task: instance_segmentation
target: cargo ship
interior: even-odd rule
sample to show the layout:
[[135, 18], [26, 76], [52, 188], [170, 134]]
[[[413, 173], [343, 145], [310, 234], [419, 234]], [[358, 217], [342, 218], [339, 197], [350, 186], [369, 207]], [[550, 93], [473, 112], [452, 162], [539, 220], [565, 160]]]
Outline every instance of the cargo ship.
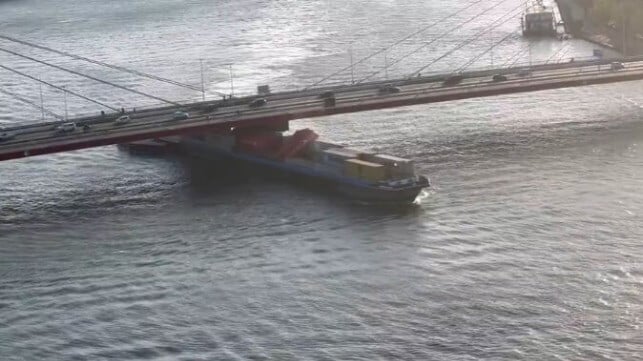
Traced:
[[557, 32], [556, 23], [553, 8], [545, 6], [542, 0], [531, 0], [528, 4], [524, 15], [521, 20], [522, 22], [522, 31], [524, 36], [556, 36]]
[[259, 130], [245, 131], [167, 139], [162, 139], [159, 146], [176, 148], [188, 154], [210, 159], [230, 160], [309, 179], [321, 183], [350, 198], [371, 203], [412, 203], [424, 188], [429, 187], [429, 181], [426, 176], [416, 175], [413, 160], [388, 155], [362, 151], [331, 143], [318, 141], [318, 135], [310, 129], [301, 129], [290, 135], [283, 135], [281, 131]]

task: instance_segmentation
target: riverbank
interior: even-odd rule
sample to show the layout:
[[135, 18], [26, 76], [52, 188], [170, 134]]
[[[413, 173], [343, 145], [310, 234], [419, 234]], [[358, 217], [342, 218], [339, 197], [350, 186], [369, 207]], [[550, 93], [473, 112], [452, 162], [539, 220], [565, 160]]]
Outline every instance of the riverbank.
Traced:
[[617, 51], [627, 56], [643, 54], [643, 31], [636, 20], [640, 13], [643, 13], [643, 6], [638, 2], [626, 0], [596, 0], [592, 1], [576, 0], [556, 0], [562, 18], [565, 24], [565, 31], [574, 36]]

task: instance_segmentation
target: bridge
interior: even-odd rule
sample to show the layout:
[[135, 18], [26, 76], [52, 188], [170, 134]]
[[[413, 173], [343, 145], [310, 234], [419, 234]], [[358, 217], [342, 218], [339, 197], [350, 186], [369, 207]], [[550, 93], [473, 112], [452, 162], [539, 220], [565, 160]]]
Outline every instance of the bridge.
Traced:
[[[643, 80], [643, 56], [619, 60], [593, 60], [542, 65], [491, 69], [454, 74], [423, 76], [340, 86], [314, 88], [298, 91], [282, 92], [264, 96], [265, 104], [258, 106], [251, 104], [258, 96], [199, 102], [181, 105], [176, 104], [126, 113], [131, 117], [130, 123], [118, 125], [115, 121], [122, 113], [118, 112], [52, 122], [23, 125], [4, 129], [3, 133], [12, 135], [0, 142], [0, 161], [53, 153], [176, 135], [197, 134], [207, 131], [228, 130], [232, 128], [247, 127], [273, 126], [283, 124], [291, 120], [381, 109], [542, 90], [639, 80]], [[70, 132], [59, 131], [59, 125], [72, 122], [79, 128]], [[188, 119], [176, 120], [174, 114], [178, 109], [189, 114]], [[327, 102], [328, 97], [334, 98], [334, 102]], [[614, 67], [615, 63], [623, 66]]]
[[[478, 70], [466, 70], [487, 53], [493, 59], [493, 49], [516, 34], [510, 32], [459, 67], [445, 73], [427, 75], [428, 68], [497, 28], [522, 16], [527, 1], [522, 1], [472, 36], [457, 44], [444, 53], [434, 57], [407, 76], [396, 79], [372, 81], [373, 77], [384, 72], [390, 67], [435, 43], [509, 0], [498, 0], [483, 8], [484, 0], [473, 0], [465, 6], [433, 23], [423, 25], [420, 29], [365, 57], [354, 63], [351, 55], [351, 65], [327, 76], [306, 88], [296, 91], [277, 92], [265, 95], [252, 95], [235, 98], [231, 96], [222, 100], [206, 101], [202, 75], [202, 87], [183, 83], [81, 56], [9, 36], [0, 34], [1, 40], [45, 51], [178, 86], [203, 93], [203, 101], [184, 104], [166, 99], [54, 64], [11, 49], [0, 47], [0, 52], [82, 77], [163, 102], [163, 106], [135, 110], [129, 112], [39, 79], [22, 71], [0, 64], [0, 69], [6, 70], [94, 103], [109, 111], [72, 119], [56, 115], [57, 121], [22, 125], [0, 129], [0, 161], [81, 149], [177, 135], [196, 135], [211, 131], [229, 132], [233, 128], [268, 127], [281, 130], [292, 120], [381, 109], [552, 89], [639, 80], [643, 80], [643, 56], [618, 59], [554, 60], [566, 48], [561, 48], [543, 63], [534, 65], [531, 60], [531, 46], [514, 54], [501, 66]], [[387, 63], [386, 51], [450, 19], [454, 19], [466, 12], [476, 9], [476, 14], [464, 18], [451, 28], [431, 37], [429, 41]], [[356, 81], [353, 77], [353, 66], [384, 53], [386, 66]], [[332, 86], [324, 84], [338, 74], [346, 74], [350, 69], [351, 81]], [[0, 88], [1, 92], [45, 111], [44, 107]], [[525, 52], [529, 52], [529, 65], [515, 65]], [[131, 121], [124, 124], [115, 120], [127, 113]], [[64, 125], [68, 127], [67, 131], [60, 129]]]

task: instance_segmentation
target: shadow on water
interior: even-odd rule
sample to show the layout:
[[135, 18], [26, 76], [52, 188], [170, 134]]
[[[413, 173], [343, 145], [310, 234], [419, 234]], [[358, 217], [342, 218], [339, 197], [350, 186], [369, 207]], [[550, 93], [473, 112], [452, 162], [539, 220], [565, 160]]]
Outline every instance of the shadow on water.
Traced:
[[[149, 210], [154, 211], [168, 202], [168, 198], [187, 198], [192, 204], [217, 205], [269, 204], [276, 206], [292, 204], [327, 207], [349, 213], [357, 217], [378, 217], [385, 216], [414, 217], [431, 210], [431, 191], [419, 197], [419, 202], [409, 205], [370, 204], [351, 200], [335, 192], [327, 186], [318, 182], [235, 162], [172, 154], [157, 155], [131, 154], [140, 161], [167, 161], [177, 168], [178, 177], [162, 178], [143, 182], [125, 179], [109, 181], [112, 187], [105, 187], [99, 184], [88, 184], [78, 188], [61, 190], [36, 197], [14, 198], [4, 202], [0, 208], [0, 227], [19, 227], [23, 224], [64, 222], [70, 218], [86, 219], [125, 209]], [[471, 134], [452, 134], [447, 137], [430, 140], [416, 140], [424, 146], [413, 146], [421, 152], [410, 156], [421, 161], [425, 158], [433, 169], [443, 163], [447, 165], [458, 159], [490, 159], [506, 156], [517, 157], [559, 152], [563, 149], [585, 145], [621, 143], [629, 139], [636, 140], [643, 131], [643, 125], [638, 115], [626, 117], [621, 115], [599, 121], [572, 121], [563, 123], [541, 124], [513, 129], [487, 131]], [[386, 151], [404, 153], [408, 149], [398, 149], [394, 146]]]
[[[186, 198], [194, 204], [241, 205], [248, 203], [264, 205], [285, 206], [291, 204], [327, 207], [360, 217], [415, 217], [430, 211], [431, 203], [430, 191], [419, 197], [419, 202], [409, 205], [394, 205], [370, 204], [351, 200], [316, 182], [233, 162], [180, 155], [151, 155], [131, 154], [140, 161], [170, 161], [177, 169], [177, 177], [161, 178], [144, 182], [125, 179], [108, 181], [111, 187], [95, 184], [22, 198], [12, 198], [3, 201], [0, 207], [0, 228], [19, 228], [25, 224], [48, 224], [68, 221], [68, 219], [87, 219], [128, 209], [157, 211], [173, 198]], [[639, 115], [625, 117], [621, 115], [599, 121], [572, 121], [563, 123], [543, 124], [512, 129], [481, 132], [476, 134], [453, 134], [443, 138], [430, 140], [417, 139], [422, 145], [412, 147], [421, 151], [410, 156], [419, 160], [420, 166], [427, 165], [436, 170], [443, 163], [445, 167], [457, 160], [478, 160], [509, 156], [514, 157], [544, 155], [571, 147], [590, 146], [597, 144], [616, 144], [638, 139], [643, 131], [643, 125]], [[404, 153], [409, 149], [398, 149], [395, 145], [386, 151]]]
[[136, 210], [154, 208], [158, 208], [161, 201], [174, 188], [171, 183], [162, 184], [145, 185], [123, 190], [109, 188], [89, 187], [83, 189], [63, 190], [57, 192], [39, 196], [37, 198], [30, 197], [26, 199], [14, 199], [10, 202], [4, 202], [0, 208], [0, 229], [8, 227], [20, 230], [20, 226], [39, 224], [63, 224], [71, 221], [76, 222], [102, 216], [111, 211]]
[[[293, 200], [304, 198], [309, 202], [321, 204], [335, 204], [355, 212], [363, 212], [375, 215], [396, 214], [415, 214], [421, 210], [421, 202], [416, 202], [412, 204], [393, 204], [371, 203], [353, 200], [339, 193], [326, 183], [314, 179], [289, 175], [285, 173], [253, 165], [219, 159], [211, 160], [198, 157], [184, 156], [181, 162], [190, 186], [189, 192], [195, 197], [224, 195], [226, 197], [233, 196], [244, 197], [251, 192], [270, 201], [278, 203], [288, 203]], [[418, 198], [426, 198], [426, 194]]]
[[150, 179], [135, 177], [131, 179], [108, 179], [101, 184], [91, 183], [39, 194], [4, 200], [0, 206], [0, 228], [3, 232], [18, 231], [24, 226], [65, 224], [71, 220], [78, 222], [121, 213], [127, 210], [139, 212], [156, 212], [179, 208], [186, 203], [191, 207], [232, 207], [236, 208], [255, 207], [259, 209], [289, 208], [291, 212], [298, 212], [302, 209], [325, 208], [332, 212], [341, 212], [350, 217], [365, 218], [418, 216], [423, 210], [420, 204], [403, 205], [390, 205], [362, 203], [347, 198], [318, 182], [291, 177], [279, 172], [270, 172], [233, 162], [219, 161], [180, 155], [137, 155], [130, 155], [143, 162], [167, 161], [177, 168], [177, 175], [173, 177]]

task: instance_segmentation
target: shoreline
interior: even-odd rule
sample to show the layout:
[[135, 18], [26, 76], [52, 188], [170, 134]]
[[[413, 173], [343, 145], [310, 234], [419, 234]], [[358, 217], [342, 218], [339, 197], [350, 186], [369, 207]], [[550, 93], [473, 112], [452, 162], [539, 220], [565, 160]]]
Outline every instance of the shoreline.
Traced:
[[620, 53], [627, 56], [631, 56], [643, 54], [643, 39], [635, 34], [626, 34], [629, 36], [623, 36], [623, 32], [612, 22], [602, 22], [591, 15], [591, 10], [590, 5], [586, 1], [572, 0], [556, 0], [561, 16], [565, 25], [565, 31], [575, 37]]

